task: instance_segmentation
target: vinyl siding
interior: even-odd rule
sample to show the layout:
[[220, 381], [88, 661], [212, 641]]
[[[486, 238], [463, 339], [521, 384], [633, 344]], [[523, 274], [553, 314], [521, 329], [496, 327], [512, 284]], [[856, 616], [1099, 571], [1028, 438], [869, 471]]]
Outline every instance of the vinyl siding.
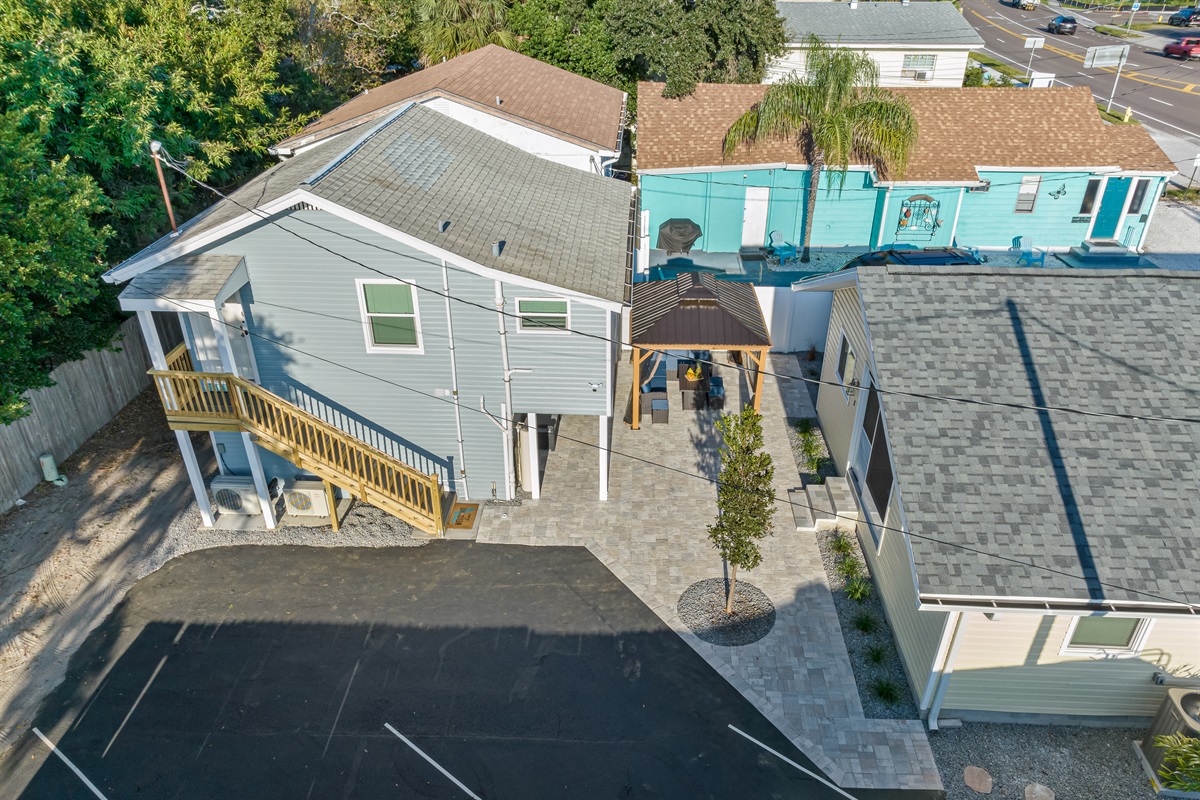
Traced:
[[[241, 292], [262, 386], [425, 472], [436, 472], [462, 492], [453, 402], [446, 303], [442, 295], [442, 268], [439, 260], [321, 211], [298, 211], [281, 223], [317, 245], [309, 244], [274, 225], [263, 224], [212, 249], [245, 256], [251, 284]], [[490, 497], [493, 481], [504, 492], [503, 433], [479, 408], [483, 397], [490, 412], [499, 414], [504, 392], [493, 280], [450, 266], [449, 275], [451, 301], [467, 478], [472, 499]], [[607, 349], [603, 341], [567, 336], [560, 337], [549, 354], [525, 353], [510, 335], [512, 366], [532, 366], [540, 382], [533, 392], [546, 392], [546, 413], [581, 413], [604, 407], [585, 384], [582, 390], [567, 377], [592, 372], [603, 382]], [[355, 279], [383, 277], [375, 270], [416, 283], [424, 354], [367, 352]], [[272, 457], [268, 471], [286, 477], [296, 469]], [[232, 445], [227, 450], [230, 468], [239, 473], [245, 466]], [[505, 297], [537, 296], [535, 291], [506, 287]], [[320, 249], [326, 246], [374, 269], [364, 268]], [[591, 313], [579, 313], [584, 325], [593, 325]], [[522, 376], [513, 381], [515, 399]]]
[[[836, 371], [843, 331], [849, 340], [855, 356], [855, 377], [860, 380], [869, 357], [866, 335], [856, 289], [848, 288], [834, 291], [827, 341], [825, 345], [821, 379], [825, 382], [838, 382]], [[852, 430], [856, 414], [856, 393], [850, 393], [850, 400], [839, 386], [823, 383], [818, 390], [817, 413], [826, 444], [840, 474], [845, 474], [848, 458]]]
[[1106, 659], [1059, 655], [1070, 626], [1070, 617], [1006, 614], [992, 621], [980, 614], [972, 614], [945, 697], [943, 716], [953, 716], [958, 711], [1105, 716], [1152, 716], [1168, 690], [1151, 682], [1156, 670], [1184, 675], [1194, 671], [1200, 663], [1200, 619], [1156, 619], [1141, 654], [1134, 658]]
[[[852, 49], [862, 50], [878, 64], [880, 75], [879, 85], [885, 87], [962, 87], [968, 56], [967, 48], [955, 50], [940, 49], [917, 45], [905, 48], [899, 46], [890, 49], [863, 48], [850, 45]], [[806, 49], [792, 43], [783, 57], [769, 64], [763, 83], [777, 83], [792, 72], [801, 77], [806, 73]], [[918, 81], [914, 78], [902, 76], [904, 55], [932, 55], [936, 57], [931, 79], [926, 81]]]
[[[894, 530], [883, 531], [880, 548], [877, 554], [867, 522], [859, 522], [859, 538], [873, 578], [882, 599], [915, 701], [919, 703], [934, 663], [948, 613], [918, 610], [916, 592], [905, 537]], [[885, 526], [900, 529], [902, 522], [900, 493], [895, 492], [890, 503]]]
[[[957, 187], [927, 187], [906, 186], [893, 189], [886, 213], [886, 218], [882, 219], [882, 231], [877, 240], [882, 248], [896, 243], [919, 247], [943, 247], [951, 245], [954, 234], [954, 221], [961, 189]], [[941, 224], [934, 224], [933, 230], [927, 231], [920, 224], [919, 213], [913, 211], [914, 206], [905, 207], [905, 201], [915, 200], [919, 197], [931, 197], [938, 204], [935, 216], [931, 210], [927, 215]], [[899, 224], [906, 211], [910, 214], [903, 227]]]

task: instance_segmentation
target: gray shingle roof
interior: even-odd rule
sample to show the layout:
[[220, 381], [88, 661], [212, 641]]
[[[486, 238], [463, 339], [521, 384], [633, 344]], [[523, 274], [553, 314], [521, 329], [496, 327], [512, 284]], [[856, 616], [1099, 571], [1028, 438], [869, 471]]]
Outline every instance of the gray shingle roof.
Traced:
[[[1195, 563], [1200, 544], [1200, 425], [1104, 418], [1065, 413], [989, 407], [892, 395], [882, 398], [901, 495], [910, 531], [959, 545], [1051, 567], [1067, 574], [1058, 576], [914, 536], [912, 546], [921, 594], [1013, 597], [1156, 602], [1153, 598], [1097, 584], [1097, 580], [1192, 603], [1200, 601]], [[1138, 414], [1194, 418], [1200, 414], [1200, 274], [1160, 270], [948, 269], [860, 267], [858, 277], [881, 387], [914, 392]]]
[[851, 44], [906, 44], [933, 47], [939, 45], [960, 45], [983, 46], [983, 40], [958, 10], [950, 2], [860, 2], [852, 9], [849, 2], [791, 2], [781, 0], [775, 4], [784, 21], [790, 42], [799, 42], [812, 33], [824, 41]]
[[159, 267], [136, 276], [121, 294], [121, 299], [151, 299], [157, 297], [178, 300], [213, 301], [244, 258], [235, 255], [201, 254], [188, 254]]
[[[620, 301], [624, 298], [630, 212], [632, 193], [629, 184], [545, 161], [437, 112], [415, 105], [375, 129], [352, 153], [312, 182], [312, 193], [486, 267], [604, 299]], [[493, 256], [492, 242], [505, 242], [501, 255]], [[440, 220], [451, 220], [445, 233], [437, 229]]]

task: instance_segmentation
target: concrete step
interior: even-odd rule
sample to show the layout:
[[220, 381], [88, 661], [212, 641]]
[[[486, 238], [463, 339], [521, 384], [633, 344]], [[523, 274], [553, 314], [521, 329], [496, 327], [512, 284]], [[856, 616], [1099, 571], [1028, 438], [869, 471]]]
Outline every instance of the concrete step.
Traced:
[[814, 521], [814, 527], [819, 528], [826, 527], [833, 522], [832, 503], [826, 484], [810, 484], [805, 489], [808, 502], [810, 506]]
[[836, 522], [844, 524], [852, 524], [848, 517], [857, 520], [858, 509], [847, 479], [843, 477], [828, 478], [826, 482], [827, 490], [832, 501], [832, 509], [837, 516]]
[[800, 488], [788, 490], [788, 496], [795, 523], [796, 531], [807, 531], [815, 529], [815, 520], [810, 509], [807, 495], [804, 489]]
[[1080, 249], [1087, 253], [1107, 256], [1120, 254], [1129, 250], [1116, 239], [1090, 239], [1084, 241]]

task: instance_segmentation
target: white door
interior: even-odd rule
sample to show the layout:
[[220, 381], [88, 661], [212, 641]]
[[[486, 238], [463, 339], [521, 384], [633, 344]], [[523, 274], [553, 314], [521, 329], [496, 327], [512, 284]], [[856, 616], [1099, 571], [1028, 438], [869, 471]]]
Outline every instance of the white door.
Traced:
[[743, 221], [742, 238], [742, 247], [753, 247], [762, 246], [766, 240], [766, 234], [770, 187], [761, 187], [747, 186], [746, 192]]
[[244, 379], [257, 383], [258, 378], [251, 340], [246, 328], [244, 314], [241, 304], [234, 302], [226, 302], [220, 310], [221, 319], [225, 322], [224, 331], [229, 340], [238, 370], [238, 374]]

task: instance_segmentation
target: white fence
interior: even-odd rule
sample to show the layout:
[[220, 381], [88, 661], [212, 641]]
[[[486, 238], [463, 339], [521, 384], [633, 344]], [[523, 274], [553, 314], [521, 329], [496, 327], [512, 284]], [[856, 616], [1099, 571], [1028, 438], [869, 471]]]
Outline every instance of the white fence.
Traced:
[[814, 346], [819, 350], [824, 350], [831, 309], [832, 292], [793, 292], [790, 287], [755, 286], [755, 290], [772, 340], [772, 352], [803, 352]]
[[137, 319], [129, 319], [121, 327], [120, 352], [91, 351], [84, 359], [60, 365], [50, 374], [56, 385], [30, 392], [30, 415], [0, 428], [0, 514], [8, 510], [17, 500], [36, 486], [42, 479], [38, 456], [49, 451], [61, 463], [148, 385], [150, 364]]

